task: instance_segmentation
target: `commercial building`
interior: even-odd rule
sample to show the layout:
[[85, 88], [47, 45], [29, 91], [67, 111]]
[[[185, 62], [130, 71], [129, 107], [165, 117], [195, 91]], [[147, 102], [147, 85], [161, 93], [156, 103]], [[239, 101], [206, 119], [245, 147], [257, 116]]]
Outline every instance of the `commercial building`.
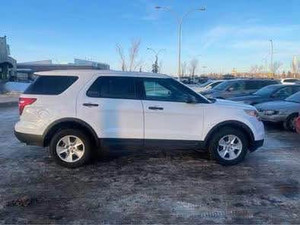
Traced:
[[5, 35], [4, 37], [0, 37], [0, 80], [7, 80], [11, 77], [15, 75], [16, 67], [16, 60], [10, 56], [10, 49], [8, 43], [7, 45], [7, 40]]

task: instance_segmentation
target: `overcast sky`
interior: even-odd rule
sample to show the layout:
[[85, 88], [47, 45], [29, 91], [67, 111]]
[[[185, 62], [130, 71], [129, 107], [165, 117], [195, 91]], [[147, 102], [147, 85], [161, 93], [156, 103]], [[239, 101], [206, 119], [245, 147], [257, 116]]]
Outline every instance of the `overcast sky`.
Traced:
[[141, 39], [140, 57], [146, 71], [151, 69], [151, 63], [154, 59], [152, 53], [147, 51], [147, 47], [166, 50], [160, 55], [163, 64], [162, 72], [171, 74], [176, 73], [177, 63], [177, 29], [175, 17], [170, 12], [154, 10], [155, 5], [168, 7], [180, 14], [190, 9], [204, 6], [207, 10], [203, 12], [196, 12], [187, 17], [183, 25], [182, 61], [189, 61], [194, 57], [198, 58], [201, 67], [198, 72], [202, 72], [202, 66], [206, 66], [205, 72], [230, 72], [234, 67], [239, 71], [247, 71], [254, 64], [263, 65], [270, 57], [270, 39], [274, 40], [274, 61], [279, 61], [283, 63], [282, 70], [289, 70], [293, 55], [298, 55], [300, 60], [300, 0], [202, 0], [97, 0], [18, 0], [0, 0], [1, 9], [0, 30], [0, 36], [7, 35], [12, 55], [20, 62], [48, 59], [52, 59], [54, 63], [63, 63], [72, 62], [74, 58], [86, 58], [110, 64], [112, 69], [120, 69], [118, 56], [114, 47], [117, 42], [127, 48], [133, 39]]

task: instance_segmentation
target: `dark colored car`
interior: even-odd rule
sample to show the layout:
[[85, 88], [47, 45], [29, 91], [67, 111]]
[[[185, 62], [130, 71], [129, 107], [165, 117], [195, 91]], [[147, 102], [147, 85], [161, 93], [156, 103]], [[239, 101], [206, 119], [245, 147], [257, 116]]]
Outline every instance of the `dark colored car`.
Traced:
[[276, 84], [274, 85], [270, 85], [262, 88], [250, 95], [243, 96], [230, 98], [230, 100], [241, 102], [245, 103], [246, 104], [254, 105], [260, 103], [271, 101], [282, 100], [286, 98], [299, 91], [300, 91], [300, 85], [292, 85]]
[[275, 80], [261, 79], [234, 79], [236, 80], [231, 80], [225, 81], [220, 84], [216, 86], [212, 89], [208, 91], [205, 91], [200, 94], [202, 94], [209, 98], [217, 98], [226, 99], [234, 97], [243, 96], [251, 94], [255, 92], [259, 89], [266, 86], [274, 84], [278, 84], [279, 82]]

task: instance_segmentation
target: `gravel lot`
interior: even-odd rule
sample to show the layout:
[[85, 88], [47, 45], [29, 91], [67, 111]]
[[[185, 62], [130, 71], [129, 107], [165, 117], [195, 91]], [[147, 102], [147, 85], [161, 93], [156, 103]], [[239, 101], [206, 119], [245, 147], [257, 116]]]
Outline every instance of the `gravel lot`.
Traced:
[[81, 168], [72, 170], [60, 167], [54, 163], [48, 155], [47, 150], [39, 147], [26, 146], [18, 142], [13, 135], [13, 127], [18, 118], [18, 110], [14, 107], [5, 107], [0, 109], [0, 223], [36, 223], [40, 224], [49, 223], [107, 223], [111, 224], [122, 223], [223, 223], [266, 223], [270, 224], [281, 223], [300, 223], [300, 135], [283, 131], [277, 127], [267, 127], [267, 134], [265, 146], [254, 153], [248, 155], [246, 161], [236, 166], [224, 167], [207, 160], [204, 154], [193, 151], [139, 151], [133, 152], [125, 151], [113, 152], [103, 159], [98, 159], [91, 164]]

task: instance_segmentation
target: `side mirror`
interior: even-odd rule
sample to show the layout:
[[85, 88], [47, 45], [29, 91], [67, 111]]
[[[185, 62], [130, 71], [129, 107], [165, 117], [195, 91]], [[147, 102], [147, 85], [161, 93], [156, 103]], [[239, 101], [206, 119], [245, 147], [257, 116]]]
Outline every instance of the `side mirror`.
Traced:
[[198, 103], [196, 98], [193, 96], [189, 95], [186, 99], [186, 101], [185, 102], [189, 104], [194, 104]]

